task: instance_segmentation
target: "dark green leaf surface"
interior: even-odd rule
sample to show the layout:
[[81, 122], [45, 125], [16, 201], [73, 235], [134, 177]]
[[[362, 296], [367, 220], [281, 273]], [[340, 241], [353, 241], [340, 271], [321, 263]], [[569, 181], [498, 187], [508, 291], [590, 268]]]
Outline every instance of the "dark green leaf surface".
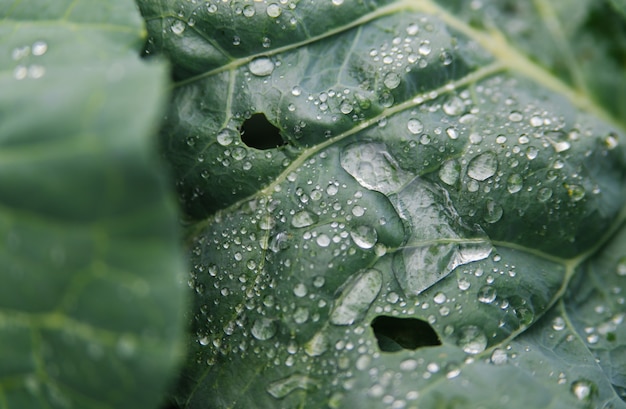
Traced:
[[[606, 318], [585, 312], [597, 304], [582, 297], [592, 269], [598, 269], [596, 291], [608, 286], [616, 265], [605, 265], [602, 255], [587, 261], [623, 224], [625, 199], [624, 100], [624, 31], [601, 31], [600, 19], [624, 25], [605, 2], [585, 1], [484, 2], [384, 1], [343, 1], [315, 2], [139, 2], [151, 33], [147, 53], [165, 53], [174, 63], [177, 82], [162, 137], [167, 154], [178, 176], [178, 186], [191, 219], [192, 286], [195, 290], [194, 345], [177, 394], [180, 406], [192, 408], [332, 408], [603, 407], [626, 407], [621, 397], [624, 340], [613, 337], [611, 361], [586, 342]], [[392, 333], [377, 334], [370, 323], [387, 317], [419, 319], [433, 328], [442, 344], [412, 350]], [[279, 129], [284, 146], [262, 150], [246, 145], [239, 129], [256, 112]], [[564, 321], [562, 330], [551, 329], [557, 317]], [[620, 314], [621, 305], [614, 303], [610, 318]]]
[[153, 408], [160, 402], [182, 350], [182, 313], [184, 306], [184, 291], [179, 273], [184, 269], [178, 243], [176, 213], [158, 167], [151, 137], [156, 129], [165, 98], [166, 71], [163, 64], [144, 64], [137, 55], [142, 43], [142, 21], [132, 1], [4, 1], [0, 6], [0, 226], [2, 241], [0, 263], [0, 408]]

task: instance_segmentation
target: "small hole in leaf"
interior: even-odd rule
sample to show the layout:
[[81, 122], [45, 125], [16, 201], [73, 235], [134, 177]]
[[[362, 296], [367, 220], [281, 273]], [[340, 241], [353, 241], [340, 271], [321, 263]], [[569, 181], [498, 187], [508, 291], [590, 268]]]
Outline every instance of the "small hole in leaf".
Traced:
[[423, 347], [435, 346], [442, 345], [437, 334], [429, 323], [415, 318], [401, 318], [385, 316], [379, 316], [374, 319], [371, 325], [378, 342], [380, 350], [386, 352], [395, 352], [405, 349], [414, 350]]
[[280, 130], [269, 122], [264, 114], [260, 113], [256, 113], [249, 118], [245, 120], [240, 129], [242, 141], [248, 146], [254, 148], [262, 150], [276, 148], [286, 144], [285, 142], [280, 134]]

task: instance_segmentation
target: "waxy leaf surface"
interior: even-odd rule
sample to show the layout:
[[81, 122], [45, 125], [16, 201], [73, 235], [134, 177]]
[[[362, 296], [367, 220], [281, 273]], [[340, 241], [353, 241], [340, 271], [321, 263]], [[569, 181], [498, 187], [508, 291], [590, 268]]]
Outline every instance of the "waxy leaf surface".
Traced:
[[[620, 250], [625, 199], [624, 96], [624, 22], [607, 1], [389, 1], [190, 2], [139, 1], [150, 35], [146, 54], [164, 54], [172, 61], [176, 81], [161, 143], [172, 166], [190, 222], [191, 286], [195, 293], [191, 352], [176, 399], [185, 408], [282, 408], [599, 407], [624, 407], [624, 337], [618, 329], [625, 310], [616, 260], [606, 258]], [[610, 33], [597, 22], [601, 20], [620, 28]], [[274, 140], [257, 146], [253, 140]]]
[[161, 172], [154, 138], [167, 96], [165, 90], [167, 74], [164, 64], [146, 64], [138, 57], [143, 43], [143, 23], [133, 1], [111, 0], [7, 1], [0, 3], [0, 237], [0, 409], [60, 408], [155, 408], [160, 402], [182, 354], [184, 291], [180, 274], [185, 270], [179, 239], [176, 211]]

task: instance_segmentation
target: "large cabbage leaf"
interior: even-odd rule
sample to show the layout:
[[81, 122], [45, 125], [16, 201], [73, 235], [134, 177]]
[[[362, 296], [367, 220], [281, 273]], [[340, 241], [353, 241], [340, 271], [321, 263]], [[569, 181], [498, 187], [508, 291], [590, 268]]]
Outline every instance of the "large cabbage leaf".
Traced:
[[0, 262], [0, 409], [60, 408], [155, 408], [160, 402], [183, 354], [184, 266], [176, 211], [168, 185], [163, 179], [154, 138], [167, 98], [167, 70], [165, 64], [145, 64], [139, 57], [145, 31], [136, 5], [130, 0], [36, 0], [10, 1], [0, 2]]
[[189, 218], [189, 244], [193, 268], [189, 284], [195, 293], [190, 355], [176, 395], [177, 404], [186, 408], [308, 408], [625, 407], [626, 340], [623, 328], [626, 240], [623, 227], [626, 186], [624, 46], [626, 31], [619, 4], [594, 0], [478, 1], [390, 0], [262, 1], [138, 1], [150, 31], [146, 54], [166, 55], [172, 61], [176, 81], [161, 143], [177, 176], [177, 185]]

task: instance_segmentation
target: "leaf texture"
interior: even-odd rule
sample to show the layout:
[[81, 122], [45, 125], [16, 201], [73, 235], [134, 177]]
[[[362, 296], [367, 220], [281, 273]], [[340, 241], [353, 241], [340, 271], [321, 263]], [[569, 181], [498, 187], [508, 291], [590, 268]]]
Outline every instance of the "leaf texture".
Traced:
[[[150, 31], [147, 54], [165, 54], [172, 61], [177, 82], [161, 138], [189, 216], [193, 287], [196, 293], [192, 352], [180, 383], [178, 401], [184, 408], [259, 407], [311, 408], [568, 407], [624, 407], [619, 374], [623, 357], [611, 362], [586, 340], [608, 318], [618, 320], [624, 306], [614, 301], [600, 316], [586, 311], [590, 268], [602, 289], [614, 278], [615, 265], [603, 265], [601, 249], [623, 225], [625, 192], [624, 95], [614, 91], [623, 85], [623, 29], [613, 38], [596, 23], [600, 15], [624, 24], [604, 2], [544, 1], [520, 2], [350, 1], [313, 2], [139, 2]], [[260, 150], [246, 142], [246, 122], [261, 113], [279, 134], [279, 146]], [[425, 326], [433, 329], [439, 341], [415, 348], [405, 346], [426, 333]], [[398, 333], [381, 324], [402, 318], [408, 327]], [[608, 350], [619, 350], [625, 342], [616, 334]], [[563, 330], [549, 330], [558, 317], [565, 322]]]
[[166, 70], [164, 64], [144, 64], [138, 56], [142, 43], [142, 19], [131, 1], [4, 1], [0, 7], [0, 212], [0, 229], [3, 240], [0, 264], [0, 408], [153, 408], [159, 403], [182, 352], [184, 293], [180, 275], [185, 266], [178, 242], [177, 214], [157, 159], [153, 138], [166, 98]]

